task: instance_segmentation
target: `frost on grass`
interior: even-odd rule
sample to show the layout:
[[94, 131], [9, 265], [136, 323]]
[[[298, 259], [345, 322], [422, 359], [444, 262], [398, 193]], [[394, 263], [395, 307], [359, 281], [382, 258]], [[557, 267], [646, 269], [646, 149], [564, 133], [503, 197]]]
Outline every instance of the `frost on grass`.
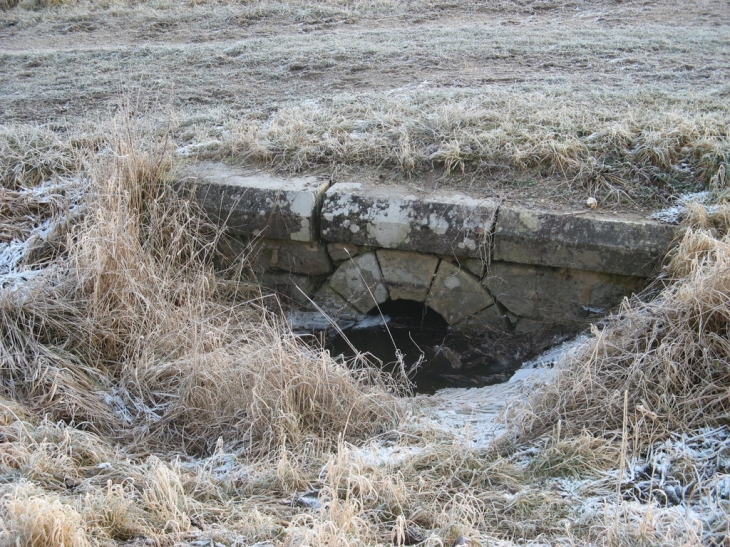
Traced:
[[[254, 159], [298, 172], [322, 164], [388, 166], [409, 174], [441, 166], [446, 173], [474, 171], [482, 175], [476, 185], [488, 184], [487, 179], [511, 179], [528, 176], [558, 176], [570, 186], [581, 187], [604, 198], [640, 200], [656, 197], [657, 192], [672, 195], [683, 188], [705, 187], [726, 167], [730, 154], [725, 130], [729, 113], [726, 105], [698, 93], [679, 104], [668, 99], [660, 108], [661, 99], [649, 93], [621, 96], [568, 97], [565, 90], [538, 91], [522, 89], [483, 92], [438, 90], [426, 88], [402, 89], [383, 94], [342, 95], [282, 108], [272, 113], [266, 121], [246, 120], [231, 124], [223, 147]], [[620, 113], [612, 104], [622, 104]]]
[[14, 190], [0, 187], [0, 261], [0, 288], [7, 290], [20, 287], [31, 278], [41, 273], [52, 263], [54, 252], [58, 253], [66, 243], [65, 239], [68, 228], [80, 219], [85, 208], [84, 193], [89, 184], [88, 180], [70, 178], [47, 181], [36, 186], [24, 187]]

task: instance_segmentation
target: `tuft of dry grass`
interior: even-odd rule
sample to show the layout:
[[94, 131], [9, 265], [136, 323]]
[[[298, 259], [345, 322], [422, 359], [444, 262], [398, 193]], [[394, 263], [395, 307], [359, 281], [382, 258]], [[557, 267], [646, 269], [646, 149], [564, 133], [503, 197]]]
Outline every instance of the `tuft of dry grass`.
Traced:
[[49, 179], [53, 176], [69, 175], [78, 167], [76, 150], [86, 139], [82, 136], [71, 139], [60, 137], [58, 133], [39, 125], [17, 124], [2, 124], [0, 128], [0, 184], [6, 191], [36, 185]]
[[621, 453], [615, 442], [611, 442], [585, 434], [565, 439], [552, 439], [529, 461], [528, 470], [536, 476], [555, 477], [567, 477], [578, 479], [593, 475], [598, 475], [605, 470], [613, 468], [620, 459]]
[[38, 492], [31, 484], [20, 483], [11, 494], [6, 494], [1, 501], [2, 527], [2, 538], [7, 545], [14, 545], [18, 547], [54, 547], [73, 546], [86, 547], [90, 545], [81, 515], [70, 505]]

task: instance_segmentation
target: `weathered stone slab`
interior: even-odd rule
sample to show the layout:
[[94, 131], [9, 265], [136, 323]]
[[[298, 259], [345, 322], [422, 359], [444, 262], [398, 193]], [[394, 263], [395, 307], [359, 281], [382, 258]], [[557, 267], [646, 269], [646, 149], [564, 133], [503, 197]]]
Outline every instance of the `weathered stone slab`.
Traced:
[[494, 260], [560, 267], [644, 277], [649, 276], [666, 253], [674, 237], [675, 228], [652, 220], [624, 215], [620, 217], [604, 216], [593, 213], [567, 213], [533, 210], [514, 205], [501, 205], [494, 235]]
[[563, 268], [554, 268], [502, 262], [493, 262], [483, 282], [495, 299], [517, 316], [537, 321], [567, 324], [581, 321], [606, 312], [620, 303], [623, 297], [640, 290], [644, 281], [631, 277]]
[[492, 305], [487, 308], [468, 316], [453, 326], [454, 331], [478, 334], [488, 331], [494, 331], [509, 332], [512, 328], [506, 315], [500, 312], [497, 305]]
[[428, 293], [439, 262], [438, 257], [405, 251], [387, 250], [380, 250], [376, 252], [383, 276], [392, 300], [403, 299], [424, 302]]
[[474, 276], [462, 269], [445, 261], [441, 261], [427, 298], [426, 304], [441, 315], [450, 325], [455, 325], [469, 316], [494, 304], [494, 300], [487, 291]]
[[357, 183], [336, 183], [326, 193], [323, 205], [321, 234], [324, 240], [385, 248], [474, 257], [483, 255], [491, 233], [497, 208], [497, 200], [472, 198], [462, 194], [445, 192], [419, 196], [406, 188], [369, 186]]
[[299, 273], [311, 275], [322, 275], [331, 273], [332, 265], [325, 245], [318, 242], [299, 242], [288, 240], [263, 239], [260, 244], [260, 261], [270, 270], [281, 270], [293, 273]]
[[389, 296], [388, 290], [384, 282], [375, 253], [371, 252], [355, 258], [351, 261], [344, 262], [335, 272], [330, 279], [329, 283], [331, 288], [362, 313], [367, 313], [377, 304], [385, 302]]
[[211, 217], [232, 232], [242, 234], [299, 241], [314, 241], [318, 235], [318, 211], [320, 202], [329, 183], [314, 177], [279, 178], [265, 173], [249, 173], [242, 169], [231, 167], [220, 163], [204, 162], [190, 167], [184, 174], [182, 182], [193, 187], [196, 199]]
[[485, 275], [486, 267], [485, 261], [481, 259], [471, 258], [467, 258], [459, 261], [461, 262], [459, 263], [469, 271], [479, 278], [481, 278]]

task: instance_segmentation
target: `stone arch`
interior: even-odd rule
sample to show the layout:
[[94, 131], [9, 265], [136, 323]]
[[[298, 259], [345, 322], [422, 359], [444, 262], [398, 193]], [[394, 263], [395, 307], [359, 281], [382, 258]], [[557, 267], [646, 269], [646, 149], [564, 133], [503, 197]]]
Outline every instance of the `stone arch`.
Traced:
[[458, 265], [436, 256], [407, 251], [381, 249], [365, 253], [344, 262], [338, 267], [318, 294], [315, 301], [330, 314], [340, 315], [343, 311], [353, 313], [368, 313], [377, 305], [389, 300], [410, 300], [423, 303], [441, 315], [449, 325], [458, 325], [480, 316], [496, 314], [495, 300], [477, 277]]

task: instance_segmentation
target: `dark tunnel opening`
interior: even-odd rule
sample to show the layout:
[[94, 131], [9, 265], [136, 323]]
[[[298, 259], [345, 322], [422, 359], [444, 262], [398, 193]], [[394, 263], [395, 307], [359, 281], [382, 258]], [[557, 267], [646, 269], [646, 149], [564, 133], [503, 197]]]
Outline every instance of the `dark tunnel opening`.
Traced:
[[431, 394], [440, 389], [450, 387], [478, 387], [505, 382], [520, 365], [526, 353], [516, 347], [510, 347], [506, 353], [503, 343], [514, 338], [504, 333], [492, 333], [476, 338], [453, 330], [438, 313], [422, 303], [409, 300], [389, 300], [374, 309], [366, 316], [342, 331], [349, 343], [338, 333], [331, 333], [326, 340], [326, 346], [333, 356], [354, 357], [354, 352], [350, 344], [360, 352], [370, 354], [370, 361], [380, 362], [386, 371], [393, 371], [398, 365], [396, 347], [401, 352], [405, 369], [414, 386], [415, 393]]

